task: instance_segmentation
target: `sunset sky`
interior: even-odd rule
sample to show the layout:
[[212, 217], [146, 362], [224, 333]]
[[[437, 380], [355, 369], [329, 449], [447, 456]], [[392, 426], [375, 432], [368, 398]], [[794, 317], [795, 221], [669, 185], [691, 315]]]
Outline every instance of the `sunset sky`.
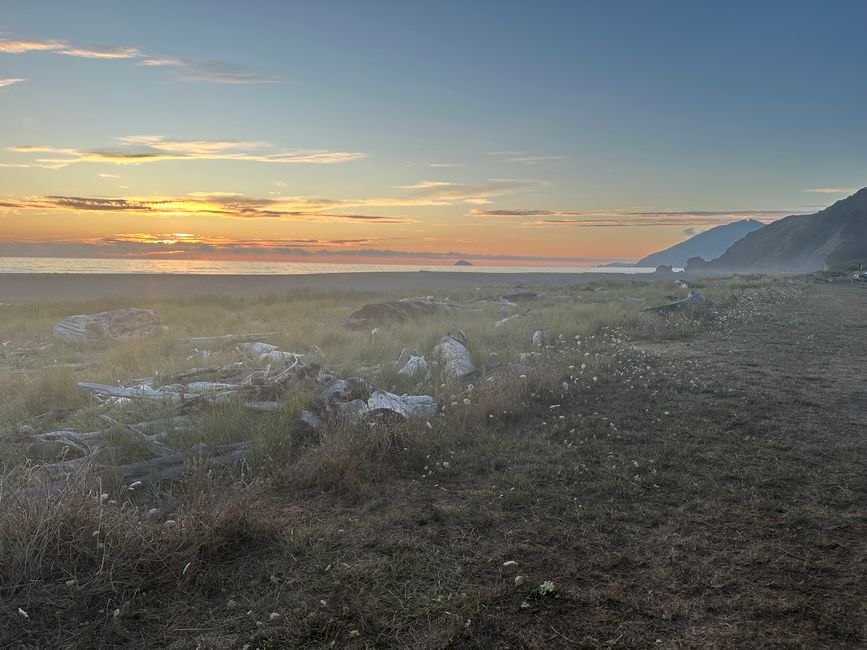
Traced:
[[2, 0], [0, 4], [0, 256], [130, 257], [377, 262], [450, 262], [462, 257], [483, 264], [589, 264], [633, 260], [713, 226], [749, 217], [766, 221], [826, 206], [867, 183], [867, 2], [701, 2], [287, 2], [59, 2]]

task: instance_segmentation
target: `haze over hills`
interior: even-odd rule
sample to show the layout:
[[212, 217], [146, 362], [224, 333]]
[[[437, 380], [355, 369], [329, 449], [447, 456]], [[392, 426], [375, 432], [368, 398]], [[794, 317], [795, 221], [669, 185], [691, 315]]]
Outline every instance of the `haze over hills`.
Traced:
[[829, 268], [843, 268], [867, 261], [867, 187], [815, 214], [785, 217], [745, 236], [735, 243], [718, 258], [706, 263], [697, 259], [690, 261], [688, 270], [742, 271], [806, 273]]
[[712, 260], [718, 258], [734, 243], [749, 233], [759, 229], [765, 225], [760, 222], [752, 219], [748, 219], [732, 223], [721, 225], [696, 235], [675, 245], [647, 256], [637, 262], [635, 266], [653, 266], [666, 265], [674, 267], [685, 267], [689, 258], [700, 257], [705, 260]]

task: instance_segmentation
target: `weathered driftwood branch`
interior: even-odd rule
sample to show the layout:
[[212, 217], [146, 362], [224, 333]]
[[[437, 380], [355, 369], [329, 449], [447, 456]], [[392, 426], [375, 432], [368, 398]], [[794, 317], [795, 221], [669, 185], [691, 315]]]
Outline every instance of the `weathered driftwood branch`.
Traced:
[[665, 305], [641, 310], [644, 312], [650, 312], [663, 314], [672, 312], [696, 305], [704, 301], [704, 297], [698, 293], [690, 291], [687, 298]]
[[186, 346], [215, 345], [231, 345], [249, 342], [261, 342], [268, 338], [276, 335], [275, 331], [265, 333], [237, 334], [203, 337], [197, 337], [183, 338], [178, 340], [179, 344]]
[[203, 444], [196, 445], [189, 450], [149, 460], [108, 468], [113, 471], [126, 482], [131, 483], [138, 481], [156, 482], [161, 480], [177, 478], [184, 474], [190, 463], [199, 462], [209, 465], [228, 465], [242, 459], [250, 447], [250, 442], [241, 442], [211, 447]]
[[160, 391], [146, 386], [132, 387], [132, 388], [92, 383], [86, 382], [78, 382], [78, 387], [98, 395], [104, 395], [121, 398], [131, 398], [171, 399], [176, 401], [180, 400], [180, 395], [174, 392]]
[[174, 450], [160, 440], [160, 434], [148, 435], [133, 427], [119, 423], [112, 418], [104, 414], [99, 417], [113, 426], [129, 435], [132, 439], [140, 443], [150, 451], [156, 455], [164, 455], [174, 453]]
[[55, 325], [53, 331], [55, 338], [74, 343], [93, 343], [106, 340], [123, 341], [147, 337], [157, 332], [160, 327], [160, 319], [153, 310], [137, 308], [127, 308], [97, 313], [69, 316]]
[[244, 402], [244, 407], [251, 410], [267, 412], [279, 410], [280, 405], [278, 401], [258, 401], [252, 400]]

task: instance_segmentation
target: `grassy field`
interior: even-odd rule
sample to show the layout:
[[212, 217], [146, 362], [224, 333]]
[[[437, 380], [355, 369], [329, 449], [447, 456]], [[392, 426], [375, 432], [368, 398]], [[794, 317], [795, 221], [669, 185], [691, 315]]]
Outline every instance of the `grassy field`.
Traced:
[[[50, 327], [64, 315], [128, 306], [130, 302], [0, 305], [0, 437], [6, 470], [0, 488], [0, 644], [11, 647], [317, 648], [321, 647], [510, 648], [862, 647], [867, 637], [867, 580], [865, 339], [867, 291], [801, 278], [778, 280], [749, 277], [695, 282], [712, 304], [666, 319], [639, 311], [685, 294], [670, 283], [608, 282], [550, 290], [544, 298], [513, 309], [480, 300], [485, 291], [449, 295], [463, 310], [446, 315], [355, 332], [343, 326], [349, 312], [367, 302], [398, 296], [303, 294], [245, 299], [208, 298], [134, 303], [158, 310], [166, 329], [153, 339], [88, 349], [51, 341]], [[293, 439], [287, 431], [310, 394], [286, 395], [279, 411], [260, 415], [235, 401], [190, 412], [192, 426], [166, 440], [178, 452], [195, 444], [251, 440], [255, 450], [244, 464], [220, 471], [191, 468], [187, 479], [130, 489], [96, 470], [53, 498], [24, 498], [20, 490], [38, 480], [38, 468], [23, 459], [27, 437], [36, 431], [105, 429], [104, 414], [121, 423], [174, 415], [173, 405], [148, 403], [98, 407], [76, 381], [110, 383], [159, 378], [204, 362], [176, 341], [182, 337], [271, 330], [280, 349], [304, 353], [340, 376], [362, 375], [379, 388], [406, 391], [391, 363], [404, 346], [426, 354], [449, 329], [466, 332], [475, 364], [522, 361], [532, 368], [523, 376], [494, 376], [469, 386], [434, 381], [423, 388], [445, 406], [440, 418], [390, 427], [336, 428], [315, 439]], [[149, 450], [119, 443], [111, 463], [147, 458]], [[535, 349], [530, 336], [541, 327], [555, 338], [550, 348]], [[231, 347], [206, 359], [209, 365], [240, 362]], [[528, 310], [527, 316], [494, 328], [496, 320]]]

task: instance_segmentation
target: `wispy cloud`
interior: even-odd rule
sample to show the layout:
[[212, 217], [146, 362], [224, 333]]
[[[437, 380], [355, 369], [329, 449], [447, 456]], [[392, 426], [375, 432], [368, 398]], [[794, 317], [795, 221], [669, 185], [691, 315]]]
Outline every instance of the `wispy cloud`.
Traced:
[[827, 194], [850, 194], [855, 192], [856, 188], [823, 187], [822, 187], [817, 188], [804, 189], [805, 192]]
[[485, 155], [499, 158], [498, 162], [503, 163], [518, 163], [530, 165], [536, 164], [540, 162], [562, 160], [570, 159], [572, 156], [556, 155], [534, 155], [519, 151], [494, 151], [490, 152], [485, 152]]
[[15, 39], [0, 39], [0, 53], [17, 54], [32, 52], [45, 52], [86, 59], [117, 60], [131, 59], [138, 60], [139, 65], [151, 67], [173, 67], [180, 71], [179, 81], [230, 84], [246, 84], [281, 83], [277, 80], [235, 64], [221, 61], [196, 61], [170, 56], [152, 57], [134, 47], [100, 46], [75, 46], [61, 40]]
[[157, 217], [171, 217], [194, 216], [239, 219], [273, 219], [294, 221], [353, 222], [400, 224], [412, 223], [412, 219], [396, 216], [361, 214], [348, 208], [375, 205], [366, 201], [353, 201], [322, 199], [311, 197], [287, 197], [266, 199], [223, 193], [210, 194], [200, 193], [186, 196], [126, 197], [89, 197], [53, 195], [4, 200], [0, 200], [0, 213], [26, 210], [41, 211], [108, 212], [122, 214], [145, 214]]
[[502, 159], [498, 162], [508, 163], [512, 163], [535, 164], [541, 162], [548, 161], [569, 159], [571, 156], [519, 156]]
[[242, 219], [273, 219], [330, 222], [359, 222], [400, 224], [415, 223], [414, 219], [404, 216], [369, 214], [369, 208], [441, 207], [462, 204], [482, 204], [490, 202], [490, 198], [540, 186], [544, 182], [518, 179], [493, 179], [486, 184], [476, 185], [450, 184], [444, 187], [436, 184], [413, 190], [402, 195], [367, 198], [328, 198], [304, 195], [263, 198], [225, 192], [195, 192], [178, 196], [149, 196], [92, 197], [56, 195], [16, 198], [0, 200], [0, 212], [29, 210], [40, 211], [112, 212], [122, 214], [145, 214], [159, 217], [190, 216]]
[[682, 226], [695, 227], [720, 225], [745, 219], [753, 219], [765, 222], [772, 221], [781, 217], [797, 213], [797, 211], [775, 210], [722, 210], [718, 211], [696, 210], [658, 211], [567, 211], [536, 209], [496, 209], [492, 210], [472, 209], [469, 214], [476, 217], [529, 217], [533, 219], [521, 222], [522, 226], [618, 227], [627, 226]]
[[95, 47], [93, 48], [71, 48], [60, 50], [60, 54], [82, 58], [95, 59], [106, 59], [110, 60], [117, 59], [127, 59], [138, 58], [144, 55], [137, 48], [115, 47]]
[[26, 81], [26, 79], [20, 78], [12, 78], [8, 79], [0, 79], [0, 88], [6, 87], [14, 84]]
[[421, 181], [417, 183], [408, 185], [401, 185], [395, 186], [396, 188], [407, 189], [429, 189], [443, 187], [455, 186], [457, 183], [438, 181]]
[[34, 51], [60, 51], [67, 47], [66, 43], [56, 40], [27, 40], [5, 39], [0, 39], [0, 53], [24, 53]]
[[100, 163], [116, 165], [141, 164], [172, 160], [219, 160], [290, 164], [336, 164], [367, 157], [365, 153], [323, 150], [278, 151], [269, 153], [255, 149], [274, 148], [263, 142], [220, 140], [172, 140], [161, 136], [145, 135], [124, 137], [118, 140], [126, 147], [137, 147], [137, 150], [122, 149], [114, 150], [92, 150], [34, 145], [7, 147], [8, 151], [24, 154], [52, 154], [56, 157], [37, 157], [34, 165], [57, 169], [70, 165], [82, 163]]
[[196, 82], [208, 82], [230, 84], [246, 84], [281, 83], [281, 81], [233, 64], [217, 61], [197, 61], [168, 57], [161, 58], [151, 58], [141, 61], [139, 65], [151, 67], [173, 67], [178, 68], [183, 72], [178, 80]]
[[434, 202], [475, 204], [482, 205], [491, 203], [492, 198], [508, 195], [516, 192], [533, 190], [548, 186], [547, 181], [532, 179], [491, 179], [484, 183], [476, 185], [437, 181], [423, 181], [414, 185], [400, 186], [406, 189], [412, 190], [411, 195], [426, 199]]

